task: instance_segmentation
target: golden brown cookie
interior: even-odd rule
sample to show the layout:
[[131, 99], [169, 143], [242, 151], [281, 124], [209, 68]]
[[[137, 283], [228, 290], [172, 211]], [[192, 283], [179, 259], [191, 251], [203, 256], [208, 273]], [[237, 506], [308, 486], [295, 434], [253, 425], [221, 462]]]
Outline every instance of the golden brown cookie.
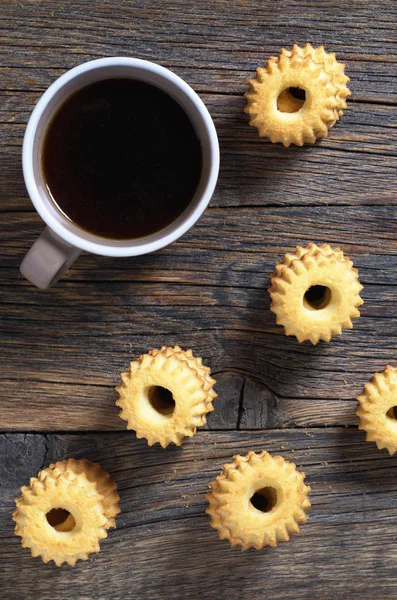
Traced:
[[106, 529], [115, 526], [115, 516], [120, 512], [118, 504], [119, 498], [116, 489], [116, 485], [99, 465], [85, 460], [68, 459], [51, 465], [30, 479], [30, 484], [21, 488], [22, 495], [15, 500], [16, 508], [12, 516], [15, 522], [15, 534], [22, 537], [22, 546], [30, 549], [33, 557], [40, 556], [44, 562], [54, 561], [58, 567], [65, 562], [74, 567], [77, 560], [87, 560], [89, 554], [99, 551], [99, 540], [107, 537]]
[[304, 473], [297, 471], [295, 464], [285, 460], [280, 456], [272, 456], [265, 451], [257, 454], [251, 451], [245, 456], [235, 456], [232, 463], [224, 465], [223, 471], [210, 485], [211, 491], [207, 496], [209, 506], [206, 512], [211, 516], [211, 526], [218, 530], [220, 539], [228, 539], [232, 546], [240, 545], [245, 550], [251, 547], [260, 549], [267, 545], [275, 546], [281, 541], [288, 541], [290, 534], [299, 532], [299, 524], [307, 520], [306, 510], [311, 506], [308, 496], [311, 487], [304, 485]]
[[215, 381], [210, 375], [210, 369], [202, 364], [201, 358], [195, 358], [190, 350], [183, 352], [179, 346], [172, 348], [163, 346], [160, 350], [152, 350], [130, 364], [130, 370], [121, 374], [123, 384], [116, 388], [119, 393], [119, 398], [116, 403], [121, 409], [120, 417], [127, 421], [127, 428], [135, 430], [138, 438], [146, 438], [150, 446], [157, 442], [164, 448], [172, 442], [179, 446], [185, 437], [195, 435], [196, 429], [206, 423], [206, 414], [213, 410], [212, 402], [216, 397], [213, 387]]
[[397, 452], [397, 368], [388, 365], [382, 373], [376, 373], [371, 382], [367, 383], [364, 388], [364, 393], [358, 397], [359, 407], [356, 413], [360, 420], [358, 429], [366, 431], [366, 441], [374, 441], [379, 449], [386, 448], [391, 456]]
[[329, 130], [339, 118], [347, 106], [346, 99], [350, 92], [346, 85], [350, 79], [344, 74], [344, 64], [336, 62], [335, 53], [326, 53], [323, 46], [314, 49], [309, 43], [303, 49], [294, 43], [292, 50], [281, 49], [279, 57], [271, 57], [264, 68], [258, 68], [256, 77], [250, 81], [250, 91], [246, 93], [247, 103], [245, 110], [250, 116], [250, 125], [257, 127], [260, 137], [267, 137], [273, 142], [281, 142], [285, 146], [292, 144], [301, 146], [306, 143], [314, 143], [316, 139], [326, 137]]
[[284, 327], [286, 335], [295, 335], [299, 342], [309, 340], [316, 345], [320, 339], [329, 342], [332, 336], [342, 333], [342, 328], [353, 328], [352, 319], [360, 316], [358, 308], [363, 302], [359, 294], [363, 286], [359, 283], [357, 270], [339, 248], [333, 249], [327, 244], [317, 246], [311, 242], [306, 248], [297, 245], [295, 254], [286, 254], [282, 263], [277, 264], [275, 272], [271, 277], [271, 286], [269, 290], [272, 301], [270, 309], [276, 314], [276, 322]]

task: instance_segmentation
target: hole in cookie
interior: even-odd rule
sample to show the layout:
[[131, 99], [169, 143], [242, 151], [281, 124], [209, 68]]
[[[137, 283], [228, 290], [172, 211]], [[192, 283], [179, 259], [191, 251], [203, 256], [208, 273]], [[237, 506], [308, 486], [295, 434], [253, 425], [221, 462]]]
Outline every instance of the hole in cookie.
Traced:
[[160, 386], [153, 386], [149, 388], [148, 395], [149, 401], [153, 408], [158, 412], [163, 415], [171, 415], [175, 408], [175, 401], [171, 392], [167, 389]]
[[306, 100], [306, 94], [305, 90], [298, 87], [289, 87], [282, 91], [278, 97], [277, 102], [277, 107], [280, 112], [291, 113], [297, 112], [301, 109], [304, 104]]
[[394, 406], [390, 408], [386, 414], [390, 419], [397, 420], [397, 406]]
[[305, 102], [306, 98], [306, 93], [304, 89], [297, 87], [290, 87], [289, 86], [288, 91], [293, 98], [299, 100], [303, 102]]
[[331, 299], [331, 291], [328, 287], [320, 285], [314, 285], [309, 288], [306, 292], [304, 296], [304, 305], [306, 309], [313, 310], [319, 310], [325, 308], [329, 303]]
[[250, 501], [253, 507], [261, 512], [265, 513], [269, 512], [276, 506], [277, 502], [277, 492], [274, 488], [270, 487], [266, 487], [256, 491], [251, 498]]
[[70, 512], [65, 509], [61, 508], [54, 508], [47, 513], [46, 516], [48, 522], [52, 527], [58, 531], [66, 532], [70, 531], [74, 528], [76, 524], [75, 520], [73, 516]]

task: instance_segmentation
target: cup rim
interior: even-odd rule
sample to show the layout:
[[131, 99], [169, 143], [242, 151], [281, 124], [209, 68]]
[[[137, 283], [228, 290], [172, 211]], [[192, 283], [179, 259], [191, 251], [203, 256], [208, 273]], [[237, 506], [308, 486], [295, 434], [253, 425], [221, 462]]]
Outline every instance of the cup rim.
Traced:
[[[168, 245], [180, 237], [194, 225], [206, 208], [214, 192], [218, 178], [220, 158], [219, 143], [214, 123], [208, 110], [201, 99], [188, 83], [170, 70], [150, 61], [129, 57], [108, 57], [84, 62], [64, 73], [51, 84], [40, 98], [33, 110], [28, 122], [23, 140], [22, 159], [23, 173], [26, 187], [31, 200], [35, 208], [48, 227], [70, 245], [95, 254], [114, 257], [135, 256], [156, 251]], [[129, 66], [154, 73], [174, 84], [195, 104], [207, 132], [210, 148], [210, 158], [211, 168], [205, 187], [196, 205], [188, 217], [184, 219], [173, 229], [158, 239], [142, 243], [143, 237], [131, 241], [131, 245], [107, 245], [86, 239], [67, 229], [46, 207], [41, 197], [35, 178], [33, 164], [33, 150], [36, 132], [42, 115], [52, 97], [67, 83], [85, 72], [111, 66]]]

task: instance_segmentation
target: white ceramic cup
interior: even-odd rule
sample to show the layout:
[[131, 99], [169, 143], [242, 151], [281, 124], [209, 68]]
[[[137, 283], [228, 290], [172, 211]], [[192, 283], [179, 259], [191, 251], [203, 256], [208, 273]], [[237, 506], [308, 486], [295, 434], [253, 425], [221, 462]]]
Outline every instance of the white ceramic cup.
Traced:
[[[120, 257], [139, 255], [155, 251], [169, 244], [181, 236], [194, 224], [204, 211], [210, 200], [216, 185], [219, 168], [219, 146], [216, 131], [209, 112], [199, 97], [186, 82], [169, 70], [154, 63], [138, 59], [123, 57], [115, 57], [89, 61], [71, 69], [54, 82], [39, 100], [29, 120], [23, 141], [23, 171], [27, 190], [36, 209], [47, 225], [43, 233], [34, 244], [23, 260], [20, 268], [22, 275], [38, 287], [44, 289], [55, 283], [83, 250], [100, 255]], [[166, 92], [180, 104], [190, 119], [201, 142], [203, 162], [201, 177], [195, 196], [182, 214], [172, 223], [160, 231], [145, 237], [129, 240], [113, 240], [94, 235], [80, 228], [59, 211], [51, 199], [46, 187], [42, 169], [42, 155], [45, 133], [53, 115], [66, 99], [76, 91], [94, 82], [110, 78], [129, 78], [147, 82]]]

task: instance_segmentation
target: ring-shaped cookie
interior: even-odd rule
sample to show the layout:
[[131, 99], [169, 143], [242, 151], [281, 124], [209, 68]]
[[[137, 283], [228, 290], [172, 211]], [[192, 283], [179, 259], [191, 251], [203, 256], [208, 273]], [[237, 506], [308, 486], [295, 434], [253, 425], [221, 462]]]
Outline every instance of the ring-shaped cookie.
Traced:
[[374, 441], [379, 449], [387, 449], [390, 455], [396, 454], [397, 448], [397, 409], [397, 390], [397, 368], [388, 365], [382, 373], [376, 373], [371, 382], [367, 383], [364, 388], [364, 393], [358, 397], [359, 407], [356, 413], [360, 420], [358, 429], [366, 431], [366, 441]]
[[212, 403], [216, 396], [213, 387], [215, 381], [210, 375], [210, 369], [202, 364], [201, 358], [195, 358], [190, 350], [183, 352], [178, 345], [173, 348], [163, 347], [159, 350], [153, 350], [131, 363], [129, 370], [121, 375], [123, 383], [116, 388], [119, 393], [119, 398], [116, 403], [121, 409], [120, 417], [127, 421], [127, 429], [134, 429], [138, 438], [146, 438], [150, 446], [157, 442], [164, 448], [172, 442], [177, 445], [181, 444], [184, 437], [195, 435], [197, 427], [206, 424], [206, 414], [213, 410]]
[[114, 518], [119, 511], [118, 503], [119, 497], [116, 491], [116, 486], [108, 474], [97, 465], [85, 460], [78, 461], [70, 459], [66, 461], [57, 463], [40, 472], [37, 477], [31, 477], [29, 485], [21, 488], [21, 496], [15, 500], [16, 506], [13, 516], [15, 523], [15, 534], [22, 537], [22, 547], [30, 549], [33, 557], [40, 556], [44, 562], [54, 561], [58, 567], [65, 562], [74, 567], [77, 560], [87, 560], [90, 553], [99, 551], [99, 540], [107, 537], [106, 530], [115, 524]]
[[245, 456], [235, 456], [232, 463], [224, 465], [222, 473], [210, 485], [211, 491], [207, 496], [209, 506], [206, 512], [211, 516], [211, 526], [218, 530], [220, 539], [228, 539], [232, 546], [240, 545], [245, 550], [251, 547], [260, 549], [267, 545], [276, 546], [278, 542], [289, 540], [290, 534], [299, 532], [299, 524], [307, 520], [306, 510], [311, 506], [308, 496], [311, 487], [304, 485], [304, 473], [297, 471], [295, 464], [285, 460], [280, 456], [272, 456], [265, 451], [258, 454], [251, 451]]
[[272, 301], [270, 309], [276, 314], [276, 322], [284, 327], [286, 335], [295, 335], [299, 342], [309, 340], [316, 345], [320, 339], [329, 342], [333, 335], [342, 334], [342, 328], [352, 329], [352, 319], [360, 316], [357, 307], [364, 303], [359, 294], [363, 286], [359, 283], [357, 270], [339, 248], [334, 250], [328, 245], [309, 244], [306, 248], [298, 246], [295, 254], [286, 254], [283, 262], [276, 265], [276, 271], [271, 277], [271, 286], [269, 290]]
[[[285, 147], [293, 143], [301, 147], [304, 143], [314, 143], [316, 139], [325, 137], [346, 106], [346, 97], [350, 93], [346, 86], [348, 79], [343, 73], [344, 65], [336, 62], [334, 54], [327, 55], [322, 47], [315, 49], [309, 45], [302, 49], [295, 45], [291, 51], [282, 50], [279, 57], [271, 57], [264, 68], [258, 68], [256, 77], [250, 81], [250, 91], [246, 93], [247, 103], [245, 110], [250, 116], [250, 125], [257, 127], [260, 137], [267, 137], [273, 142], [281, 142]], [[293, 98], [288, 91], [294, 88], [303, 90], [305, 97], [304, 102]]]

